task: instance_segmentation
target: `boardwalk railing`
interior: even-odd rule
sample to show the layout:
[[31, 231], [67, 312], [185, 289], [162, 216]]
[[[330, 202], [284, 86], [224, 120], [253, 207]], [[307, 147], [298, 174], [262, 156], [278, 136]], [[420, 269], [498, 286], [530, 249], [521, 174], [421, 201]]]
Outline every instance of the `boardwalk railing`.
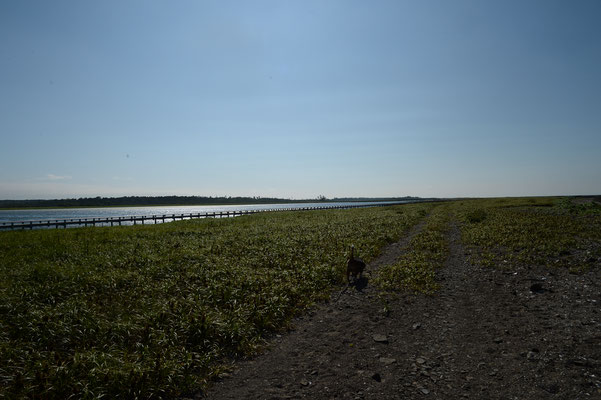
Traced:
[[62, 228], [100, 225], [101, 226], [130, 225], [144, 224], [147, 222], [155, 224], [187, 219], [210, 218], [225, 218], [258, 213], [262, 212], [285, 211], [305, 211], [329, 209], [345, 209], [367, 207], [399, 205], [408, 203], [404, 202], [367, 204], [347, 205], [337, 205], [309, 207], [275, 208], [269, 209], [226, 211], [199, 213], [193, 213], [171, 214], [144, 216], [108, 217], [92, 218], [82, 218], [50, 220], [25, 221], [3, 222], [0, 223], [0, 230], [28, 229], [39, 228]]

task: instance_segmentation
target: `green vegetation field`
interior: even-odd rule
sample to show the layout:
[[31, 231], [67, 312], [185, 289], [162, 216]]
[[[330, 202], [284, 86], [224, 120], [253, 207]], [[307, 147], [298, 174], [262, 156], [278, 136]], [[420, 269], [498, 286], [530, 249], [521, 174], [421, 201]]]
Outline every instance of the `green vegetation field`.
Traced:
[[426, 219], [423, 229], [411, 240], [408, 247], [396, 263], [381, 268], [375, 281], [384, 291], [405, 290], [433, 293], [437, 288], [435, 277], [436, 270], [442, 267], [449, 254], [448, 234], [452, 224], [460, 230], [463, 244], [473, 263], [496, 268], [510, 269], [517, 265], [528, 266], [543, 266], [551, 268], [566, 268], [575, 273], [584, 272], [601, 265], [601, 203], [588, 201], [579, 203], [575, 198], [518, 198], [478, 199], [449, 202], [438, 205]]
[[585, 271], [598, 266], [601, 261], [601, 204], [593, 202], [579, 203], [569, 198], [521, 198], [509, 199], [474, 200], [454, 203], [453, 207], [461, 224], [462, 239], [464, 244], [473, 254], [472, 261], [482, 264], [502, 268], [510, 268], [516, 265], [542, 265], [551, 268], [566, 268], [575, 273]]
[[194, 390], [218, 373], [227, 357], [250, 354], [258, 348], [266, 334], [284, 328], [293, 316], [329, 293], [333, 285], [342, 282], [349, 244], [354, 244], [360, 256], [368, 261], [377, 255], [385, 244], [397, 240], [433, 208], [434, 204], [413, 204], [393, 207], [322, 211], [269, 213], [226, 219], [185, 221], [151, 226], [0, 232], [0, 397], [87, 398], [143, 398], [176, 396]]
[[380, 268], [373, 281], [385, 292], [404, 290], [436, 293], [435, 274], [449, 255], [449, 229], [459, 230], [463, 246], [474, 263], [497, 268], [510, 268], [516, 265], [542, 265], [579, 272], [599, 268], [601, 257], [601, 205], [558, 198], [520, 198], [516, 199], [487, 199], [347, 210], [267, 213], [227, 219], [185, 221], [151, 226], [0, 232], [0, 398], [36, 397], [41, 398], [137, 398], [171, 397], [189, 394], [223, 371], [229, 358], [251, 354], [261, 346], [266, 335], [285, 328], [293, 316], [331, 292], [333, 286], [343, 283], [348, 246], [354, 243], [359, 255], [368, 262], [379, 254], [385, 244], [399, 239], [420, 221], [424, 223], [396, 263]]
[[402, 290], [430, 293], [434, 292], [437, 288], [435, 277], [436, 270], [442, 267], [448, 255], [448, 244], [447, 233], [449, 228], [450, 208], [450, 203], [437, 205], [427, 217], [422, 229], [412, 238], [402, 255], [395, 263], [383, 267], [379, 270], [375, 281], [378, 286], [386, 292]]

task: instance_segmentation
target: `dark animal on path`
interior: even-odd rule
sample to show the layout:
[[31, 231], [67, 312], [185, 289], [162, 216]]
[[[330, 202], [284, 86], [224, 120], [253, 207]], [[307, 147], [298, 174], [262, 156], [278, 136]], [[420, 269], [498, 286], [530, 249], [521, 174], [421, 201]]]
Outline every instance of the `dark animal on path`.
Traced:
[[357, 275], [361, 278], [362, 273], [366, 266], [365, 262], [359, 258], [354, 258], [354, 246], [351, 246], [351, 253], [350, 257], [347, 262], [347, 280], [350, 284], [350, 275], [352, 274], [355, 281], [357, 279]]

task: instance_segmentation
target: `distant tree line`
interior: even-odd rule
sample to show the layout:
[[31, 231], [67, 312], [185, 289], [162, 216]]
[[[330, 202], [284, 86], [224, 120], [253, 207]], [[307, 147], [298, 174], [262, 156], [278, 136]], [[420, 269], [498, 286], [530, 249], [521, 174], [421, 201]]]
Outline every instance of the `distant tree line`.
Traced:
[[0, 200], [0, 208], [65, 207], [97, 207], [120, 206], [149, 206], [172, 205], [217, 205], [240, 204], [265, 204], [279, 202], [288, 203], [296, 200], [262, 197], [231, 197], [227, 196], [219, 197], [189, 196], [135, 196], [113, 197], [102, 197], [87, 198], [54, 199], [50, 200]]
[[[236, 197], [224, 196], [220, 197], [190, 196], [135, 196], [113, 197], [99, 197], [43, 200], [0, 200], [0, 208], [29, 208], [70, 207], [94, 207], [129, 206], [150, 206], [173, 205], [223, 205], [256, 204], [292, 203], [305, 202], [315, 202], [316, 199], [305, 199], [301, 200], [295, 199], [287, 199], [268, 197]], [[362, 201], [394, 201], [418, 199], [414, 197], [390, 198], [340, 198], [328, 199], [321, 194], [316, 201], [331, 201], [335, 202]]]

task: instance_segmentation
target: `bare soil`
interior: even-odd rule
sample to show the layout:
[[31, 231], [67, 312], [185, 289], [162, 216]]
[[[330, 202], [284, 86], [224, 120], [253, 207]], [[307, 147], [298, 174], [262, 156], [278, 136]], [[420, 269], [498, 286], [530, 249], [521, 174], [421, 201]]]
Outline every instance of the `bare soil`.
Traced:
[[408, 241], [422, 226], [417, 226], [409, 236], [385, 249], [382, 256], [369, 265], [363, 279], [341, 294], [342, 287], [333, 293], [330, 301], [320, 305], [295, 321], [291, 332], [273, 338], [266, 352], [252, 359], [237, 362], [234, 372], [215, 382], [207, 393], [199, 393], [196, 397], [212, 399], [477, 399], [601, 399], [601, 316], [599, 312], [601, 275], [595, 271], [577, 275], [550, 267], [525, 266], [511, 269], [492, 269], [471, 263], [469, 255], [462, 246], [458, 227], [453, 224], [449, 231], [450, 250], [446, 265], [436, 274], [441, 288], [433, 295], [403, 293], [384, 302], [370, 281], [370, 274], [380, 266], [394, 262], [402, 253]]
[[601, 196], [578, 196], [573, 198], [572, 197], [572, 202], [576, 203], [577, 204], [583, 204], [594, 203], [601, 204]]

